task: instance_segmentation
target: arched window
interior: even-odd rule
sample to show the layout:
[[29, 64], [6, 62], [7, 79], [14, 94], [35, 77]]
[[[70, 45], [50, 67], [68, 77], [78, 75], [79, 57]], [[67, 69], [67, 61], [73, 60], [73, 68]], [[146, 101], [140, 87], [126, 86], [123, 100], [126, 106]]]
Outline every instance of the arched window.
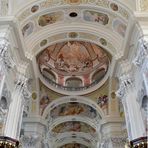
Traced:
[[56, 78], [55, 74], [48, 69], [44, 68], [42, 73], [45, 78], [46, 76], [46, 78], [55, 82], [56, 82]]
[[65, 83], [67, 87], [81, 87], [82, 85], [83, 84], [81, 79], [80, 78], [72, 77], [70, 79], [69, 77], [66, 81], [66, 83]]
[[95, 72], [92, 77], [92, 82], [98, 81], [96, 82], [98, 82], [104, 77], [106, 73], [105, 69], [100, 69], [100, 70]]

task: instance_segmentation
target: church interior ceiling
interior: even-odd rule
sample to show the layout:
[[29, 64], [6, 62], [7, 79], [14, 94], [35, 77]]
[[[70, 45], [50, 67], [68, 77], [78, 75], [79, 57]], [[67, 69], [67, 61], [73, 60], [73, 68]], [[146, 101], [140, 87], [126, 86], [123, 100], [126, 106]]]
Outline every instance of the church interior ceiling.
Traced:
[[[30, 106], [32, 112], [39, 112], [39, 116], [40, 116], [49, 123], [49, 135], [53, 137], [56, 142], [66, 141], [69, 137], [74, 140], [64, 143], [57, 148], [91, 148], [96, 139], [94, 138], [99, 137], [96, 125], [99, 124], [102, 119], [109, 114], [109, 99], [110, 101], [112, 91], [114, 91], [114, 87], [111, 82], [111, 78], [114, 77], [116, 65], [119, 59], [123, 57], [125, 45], [125, 40], [129, 32], [130, 27], [130, 11], [117, 2], [109, 0], [44, 0], [33, 2], [22, 9], [16, 15], [18, 26], [19, 34], [24, 46], [24, 54], [32, 63], [33, 70], [32, 74], [36, 79], [33, 87], [34, 89], [32, 95], [32, 103]], [[120, 116], [124, 118], [123, 107], [121, 104], [120, 109]], [[85, 142], [91, 144], [86, 147]]]

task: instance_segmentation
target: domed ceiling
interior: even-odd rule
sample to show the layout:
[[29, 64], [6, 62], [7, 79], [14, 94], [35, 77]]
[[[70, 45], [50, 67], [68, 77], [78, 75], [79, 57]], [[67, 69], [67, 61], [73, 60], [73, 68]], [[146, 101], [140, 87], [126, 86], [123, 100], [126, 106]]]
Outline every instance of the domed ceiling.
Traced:
[[[88, 42], [84, 41], [66, 41], [64, 42], [56, 43], [56, 44], [46, 47], [43, 51], [39, 53], [37, 57], [37, 61], [41, 75], [46, 79], [51, 82], [51, 81], [56, 83], [62, 86], [77, 87], [82, 87], [91, 85], [93, 82], [97, 81], [97, 83], [102, 80], [107, 72], [109, 67], [110, 59], [110, 55], [104, 49], [93, 43]], [[61, 81], [61, 76], [63, 79], [63, 81]]]

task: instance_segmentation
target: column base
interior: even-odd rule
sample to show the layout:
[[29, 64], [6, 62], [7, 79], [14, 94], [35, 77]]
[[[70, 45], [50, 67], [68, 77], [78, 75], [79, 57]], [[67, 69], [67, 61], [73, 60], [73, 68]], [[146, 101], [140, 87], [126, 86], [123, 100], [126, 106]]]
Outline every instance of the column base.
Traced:
[[148, 137], [142, 137], [135, 139], [131, 141], [130, 142], [130, 148], [147, 148], [148, 146]]
[[0, 148], [18, 148], [19, 144], [19, 141], [11, 138], [9, 137], [4, 136], [0, 136]]

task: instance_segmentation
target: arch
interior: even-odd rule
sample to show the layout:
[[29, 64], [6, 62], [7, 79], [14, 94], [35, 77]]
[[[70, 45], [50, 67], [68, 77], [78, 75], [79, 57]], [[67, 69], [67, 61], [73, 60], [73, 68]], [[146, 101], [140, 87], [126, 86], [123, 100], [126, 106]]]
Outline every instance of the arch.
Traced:
[[90, 140], [79, 138], [75, 137], [77, 138], [68, 137], [66, 138], [62, 138], [57, 141], [56, 141], [55, 145], [59, 147], [65, 144], [72, 142], [77, 142], [87, 146], [92, 147], [94, 145], [96, 145], [90, 142], [88, 141]]
[[81, 133], [71, 133], [73, 132], [69, 133], [59, 134], [57, 137], [56, 144], [61, 145], [63, 143], [68, 143], [69, 140], [74, 141], [78, 141], [82, 143], [82, 142], [85, 143], [87, 143], [85, 144], [92, 147], [96, 146], [96, 145], [98, 138], [98, 137], [94, 135], [95, 136], [89, 135], [91, 134]]
[[[52, 126], [51, 132], [57, 134], [69, 132], [74, 132], [87, 133], [94, 134], [96, 133], [96, 129], [89, 124], [83, 121], [68, 121], [60, 123], [59, 124], [54, 126], [53, 128]], [[86, 128], [81, 128], [84, 127]]]
[[92, 127], [97, 131], [99, 127], [98, 126], [99, 121], [97, 120], [98, 121], [91, 120], [91, 119], [78, 116], [77, 117], [71, 116], [67, 116], [69, 117], [65, 117], [59, 118], [57, 119], [52, 122], [51, 123], [49, 126], [49, 131], [53, 130], [52, 129], [60, 124], [62, 124], [66, 122], [82, 122], [86, 124], [91, 126]]
[[[51, 2], [50, 4], [45, 2], [46, 1], [42, 2], [37, 1], [39, 2], [31, 3], [23, 9], [21, 9], [17, 15], [18, 21], [19, 19], [20, 24], [25, 24], [25, 22], [29, 19], [34, 19], [31, 17], [36, 17], [36, 16], [46, 12], [47, 13], [48, 12], [59, 11], [59, 5], [63, 11], [66, 7], [74, 5], [71, 3], [66, 2], [68, 1], [64, 1], [64, 3], [58, 2]], [[90, 9], [89, 11], [93, 10], [94, 11], [98, 11], [100, 10], [101, 12], [105, 11], [107, 15], [108, 14], [115, 16], [115, 12], [116, 13], [116, 17], [120, 18], [121, 20], [126, 22], [130, 21], [130, 18], [134, 18], [131, 16], [133, 15], [131, 11], [125, 6], [121, 3], [120, 2], [108, 1], [108, 5], [102, 4], [104, 5], [99, 4], [96, 0], [95, 2], [92, 2], [89, 8], [86, 5], [88, 2], [81, 3], [81, 9], [84, 9], [81, 11], [80, 11], [79, 15], [80, 17], [85, 9], [86, 10]], [[111, 31], [107, 30], [107, 28], [104, 29], [102, 26], [97, 24], [98, 23], [93, 23], [89, 24], [89, 22], [83, 24], [83, 21], [82, 23], [78, 23], [74, 26], [69, 24], [70, 25], [66, 26], [64, 25], [66, 24], [60, 24], [61, 27], [57, 26], [59, 25], [54, 25], [54, 28], [56, 28], [56, 31], [61, 32], [65, 29], [68, 30], [69, 27], [71, 31], [77, 30], [77, 32], [80, 28], [82, 29], [81, 25], [83, 28], [88, 27], [85, 29], [85, 33], [87, 31], [98, 33], [98, 32], [104, 35], [107, 40], [110, 40], [110, 38], [116, 38], [112, 43], [113, 47], [117, 45], [117, 40], [119, 41], [118, 43], [119, 47], [115, 48], [117, 49], [121, 52], [120, 48], [122, 47], [120, 45], [124, 42], [120, 34], [115, 34], [113, 30]], [[26, 39], [25, 40], [28, 46], [27, 48], [33, 50], [35, 44], [38, 42], [40, 37], [42, 41], [45, 36], [49, 36], [49, 32], [48, 34], [47, 29], [43, 29], [43, 30], [35, 34], [30, 38]], [[36, 5], [40, 6], [40, 7], [37, 12], [33, 13], [30, 11], [33, 5], [34, 6]], [[52, 35], [53, 37], [53, 33], [52, 33], [54, 29], [53, 29], [51, 25], [51, 29], [48, 28], [51, 36]], [[29, 9], [29, 13], [27, 17], [27, 15], [24, 15], [27, 10], [27, 13]], [[29, 40], [32, 38], [35, 39], [35, 35], [38, 39], [36, 40]], [[127, 24], [128, 28], [127, 29], [132, 26], [128, 25]], [[56, 3], [58, 4], [58, 8], [57, 9], [57, 5], [54, 4]], [[119, 9], [118, 10], [114, 7], [112, 6], [117, 6], [115, 7]], [[79, 3], [78, 5], [78, 10], [79, 8]], [[114, 53], [111, 55], [115, 55]], [[96, 28], [96, 31], [92, 31], [95, 30]], [[95, 10], [92, 9], [96, 8], [95, 9]], [[64, 23], [66, 19], [65, 18]], [[31, 54], [31, 52], [28, 53]], [[35, 29], [38, 30], [40, 29]], [[116, 41], [116, 44], [113, 43], [115, 43]], [[62, 26], [62, 30], [61, 28]]]
[[68, 103], [64, 103], [57, 106], [52, 109], [50, 113], [50, 117], [54, 119], [59, 118], [57, 117], [72, 116], [72, 115], [79, 116], [77, 115], [81, 116], [85, 116], [84, 117], [86, 116], [92, 119], [94, 119], [98, 117], [99, 116], [100, 116], [96, 110], [89, 105], [83, 104], [84, 103], [74, 102], [66, 102]]
[[58, 99], [57, 99], [49, 104], [46, 108], [43, 114], [43, 118], [46, 118], [51, 110], [55, 107], [61, 104], [71, 102], [77, 102], [85, 104], [90, 106], [96, 110], [97, 110], [97, 111], [100, 115], [102, 119], [105, 115], [104, 114], [104, 113], [100, 107], [93, 101], [86, 97], [78, 96], [65, 96], [67, 97], [62, 97]]

